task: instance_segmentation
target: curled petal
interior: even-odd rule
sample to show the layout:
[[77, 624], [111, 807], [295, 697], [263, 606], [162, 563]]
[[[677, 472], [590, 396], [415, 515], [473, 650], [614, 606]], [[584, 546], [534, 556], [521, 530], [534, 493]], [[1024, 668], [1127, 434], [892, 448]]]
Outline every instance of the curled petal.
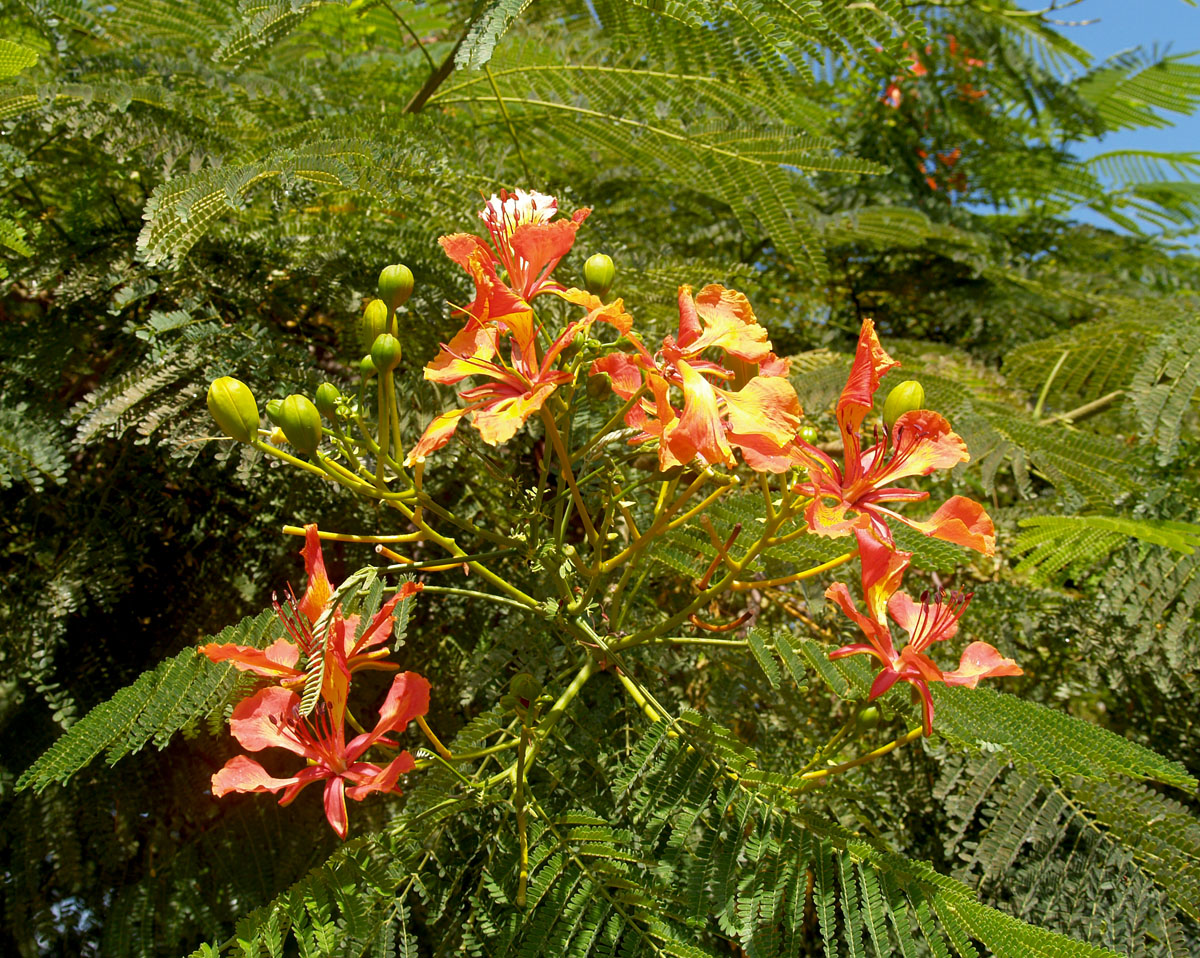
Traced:
[[230, 721], [231, 732], [243, 747], [250, 751], [258, 751], [273, 747], [280, 747], [306, 757], [318, 757], [305, 736], [293, 726], [293, 710], [299, 705], [300, 699], [294, 692], [279, 686], [270, 686], [243, 700], [234, 708]]
[[635, 357], [622, 352], [613, 352], [594, 361], [590, 369], [590, 375], [608, 375], [614, 392], [623, 399], [629, 400], [643, 384], [643, 364]]
[[305, 525], [306, 543], [300, 554], [304, 557], [308, 582], [306, 592], [298, 605], [301, 612], [311, 623], [315, 623], [331, 599], [333, 590], [325, 568], [320, 540], [316, 524]]
[[299, 657], [299, 652], [295, 645], [285, 638], [281, 638], [263, 650], [243, 645], [210, 643], [199, 647], [198, 652], [205, 655], [213, 662], [231, 661], [237, 669], [268, 677], [294, 678], [303, 673], [295, 667]]
[[330, 825], [343, 841], [348, 835], [348, 819], [345, 792], [345, 781], [339, 776], [333, 776], [327, 782], [324, 793], [324, 808], [327, 819]]
[[685, 362], [681, 360], [676, 364], [681, 376], [684, 396], [684, 408], [676, 427], [667, 438], [674, 456], [680, 462], [687, 463], [697, 454], [709, 464], [723, 463], [732, 465], [732, 452], [721, 420], [716, 391], [712, 385]]
[[588, 320], [610, 323], [621, 335], [627, 335], [632, 329], [632, 317], [625, 312], [623, 300], [619, 298], [606, 305], [600, 298], [585, 290], [572, 287], [564, 290], [557, 290], [557, 295], [567, 301], [583, 307], [588, 310]]
[[993, 523], [981, 504], [965, 497], [956, 495], [945, 502], [928, 521], [922, 522], [903, 518], [902, 521], [927, 535], [979, 551], [985, 555], [993, 555], [995, 547], [995, 532]]
[[957, 670], [943, 674], [943, 680], [949, 685], [959, 685], [975, 688], [980, 678], [1023, 675], [1023, 671], [1014, 660], [1004, 657], [990, 644], [983, 642], [973, 642], [964, 650]]
[[[885, 663], [891, 662], [895, 657], [894, 646], [886, 623], [880, 623], [863, 614], [857, 609], [846, 585], [839, 582], [829, 586], [824, 596], [836, 604], [860, 629], [868, 640], [875, 656]], [[864, 647], [856, 645], [845, 647], [837, 651], [838, 656], [856, 655], [859, 650], [868, 651]], [[856, 651], [846, 651], [852, 648]]]
[[414, 719], [427, 713], [429, 704], [430, 682], [418, 673], [409, 671], [396, 676], [380, 709], [379, 720], [372, 731], [356, 736], [347, 746], [345, 755], [348, 761], [354, 761], [368, 748], [389, 733], [403, 729]]
[[690, 287], [682, 286], [679, 290], [680, 325], [677, 346], [689, 356], [695, 357], [709, 347], [716, 347], [731, 355], [756, 363], [771, 354], [771, 346], [766, 329], [758, 323], [748, 299], [742, 293], [713, 284], [704, 287], [693, 300]]
[[406, 458], [406, 465], [410, 466], [414, 463], [423, 461], [430, 454], [445, 446], [451, 439], [461, 418], [467, 413], [471, 411], [472, 407], [466, 407], [447, 411], [434, 418], [429, 424]]
[[871, 701], [886, 693], [901, 678], [900, 674], [889, 666], [885, 668], [878, 674], [873, 682], [868, 695], [868, 700]]
[[884, 374], [900, 364], [889, 356], [879, 342], [872, 319], [864, 319], [852, 368], [837, 405], [837, 417], [849, 458], [851, 447], [858, 448], [857, 434], [863, 420], [872, 407], [874, 395]]
[[526, 421], [542, 407], [546, 400], [557, 389], [557, 384], [551, 383], [539, 386], [531, 391], [513, 395], [509, 395], [476, 405], [472, 423], [478, 430], [482, 439], [492, 445], [499, 445], [511, 439]]
[[889, 600], [899, 588], [903, 576], [911, 561], [912, 554], [893, 549], [867, 529], [857, 528], [855, 532], [859, 547], [863, 589], [868, 613], [875, 622], [886, 629], [886, 612]]
[[212, 791], [214, 796], [219, 798], [231, 792], [276, 792], [297, 782], [296, 777], [282, 779], [273, 777], [256, 761], [244, 755], [238, 755], [229, 760], [226, 765], [212, 776]]
[[386, 792], [397, 791], [396, 784], [400, 775], [411, 771], [415, 766], [414, 759], [408, 751], [402, 751], [399, 756], [382, 769], [368, 763], [359, 763], [350, 767], [347, 771], [347, 778], [358, 783], [346, 789], [348, 795], [352, 800], [360, 801], [373, 792], [380, 791]]

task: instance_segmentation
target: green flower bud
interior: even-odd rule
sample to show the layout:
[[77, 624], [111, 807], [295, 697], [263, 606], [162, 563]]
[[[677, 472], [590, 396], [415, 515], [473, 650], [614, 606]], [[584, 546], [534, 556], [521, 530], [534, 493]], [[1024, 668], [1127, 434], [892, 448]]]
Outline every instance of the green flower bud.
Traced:
[[365, 378], [368, 378], [377, 372], [372, 356], [369, 353], [361, 359], [359, 366], [361, 375]]
[[873, 705], [860, 709], [855, 718], [855, 723], [856, 731], [860, 734], [870, 731], [877, 727], [880, 723], [882, 716], [879, 708]]
[[335, 420], [337, 412], [337, 402], [342, 398], [338, 389], [330, 383], [322, 383], [317, 389], [315, 395], [315, 405], [323, 416], [331, 420]]
[[816, 443], [819, 438], [819, 432], [817, 428], [809, 423], [801, 426], [798, 432], [798, 437], [805, 442], [811, 445]]
[[389, 373], [399, 365], [402, 357], [402, 349], [400, 341], [394, 336], [388, 333], [384, 333], [377, 337], [372, 346], [370, 353], [375, 369], [382, 374]]
[[390, 320], [390, 312], [385, 302], [379, 298], [368, 303], [364, 311], [360, 324], [361, 343], [364, 349], [369, 350], [379, 335], [388, 331]]
[[593, 254], [584, 264], [584, 273], [585, 284], [588, 291], [602, 299], [606, 296], [611, 288], [615, 278], [615, 266], [610, 256], [602, 253]]
[[542, 685], [531, 673], [523, 672], [514, 676], [510, 684], [512, 694], [523, 703], [531, 704], [541, 695]]
[[414, 287], [414, 278], [412, 272], [407, 266], [400, 264], [386, 266], [381, 272], [378, 281], [378, 294], [381, 299], [393, 312], [407, 301], [411, 295]]
[[294, 394], [289, 396], [283, 401], [280, 416], [280, 425], [289, 443], [299, 451], [306, 454], [313, 454], [319, 446], [323, 431], [319, 412], [314, 404], [305, 396]]
[[268, 419], [274, 425], [279, 426], [281, 423], [280, 415], [281, 415], [283, 401], [280, 399], [272, 399], [267, 402], [265, 406], [265, 412]]
[[911, 380], [901, 383], [892, 389], [886, 398], [883, 408], [883, 420], [886, 429], [890, 432], [895, 423], [900, 416], [907, 412], [923, 408], [925, 397], [923, 388], [919, 382]]
[[255, 399], [249, 387], [235, 378], [226, 376], [212, 381], [207, 394], [207, 405], [211, 415], [226, 435], [240, 442], [249, 442], [256, 437], [259, 424], [259, 414]]
[[506, 711], [510, 711], [515, 709], [517, 704], [516, 696], [510, 693], [505, 693], [499, 697], [498, 704]]

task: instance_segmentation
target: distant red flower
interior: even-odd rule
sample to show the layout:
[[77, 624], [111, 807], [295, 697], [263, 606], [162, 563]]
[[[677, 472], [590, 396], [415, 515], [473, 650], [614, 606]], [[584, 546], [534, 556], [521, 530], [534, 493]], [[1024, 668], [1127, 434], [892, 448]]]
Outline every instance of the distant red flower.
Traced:
[[938, 413], [922, 409], [904, 413], [895, 422], [891, 431], [864, 451], [859, 433], [884, 373], [900, 365], [880, 345], [871, 319], [864, 319], [851, 372], [837, 404], [837, 418], [843, 442], [843, 464], [839, 464], [828, 454], [797, 437], [792, 447], [793, 462], [806, 468], [810, 481], [796, 484], [796, 491], [813, 499], [805, 514], [812, 532], [836, 538], [861, 528], [871, 528], [877, 537], [889, 545], [893, 542], [888, 520], [897, 520], [932, 537], [943, 539], [991, 555], [994, 551], [994, 526], [981, 504], [959, 495], [949, 499], [925, 522], [909, 519], [884, 504], [928, 499], [928, 493], [892, 485], [898, 480], [928, 474], [970, 460], [965, 443]]
[[[931, 735], [934, 709], [929, 682], [975, 687], [981, 678], [1022, 675], [1024, 670], [986, 642], [973, 642], [964, 650], [957, 670], [944, 673], [925, 652], [934, 643], [951, 638], [957, 633], [959, 620], [972, 598], [971, 594], [924, 594], [919, 603], [898, 589], [913, 554], [892, 550], [866, 529], [855, 529], [861, 558], [862, 585], [868, 614], [859, 612], [844, 583], [833, 583], [825, 593], [863, 632], [868, 642], [849, 645], [830, 653], [830, 659], [860, 654], [870, 655], [883, 666], [870, 688], [869, 699], [874, 700], [900, 681], [911, 683], [922, 695], [924, 732]], [[896, 652], [888, 623], [888, 616], [909, 635], [909, 642]]]

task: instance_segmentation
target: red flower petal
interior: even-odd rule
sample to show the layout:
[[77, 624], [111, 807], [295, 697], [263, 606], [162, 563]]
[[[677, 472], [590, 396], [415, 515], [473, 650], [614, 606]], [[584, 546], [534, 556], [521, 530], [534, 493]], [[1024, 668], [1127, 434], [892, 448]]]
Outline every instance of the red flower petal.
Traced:
[[279, 779], [272, 776], [256, 761], [244, 755], [238, 755], [229, 760], [226, 765], [212, 776], [212, 791], [215, 797], [222, 797], [231, 792], [276, 792], [286, 787], [298, 783], [296, 778]]
[[208, 643], [197, 650], [215, 663], [230, 661], [237, 669], [268, 677], [280, 677], [293, 678], [303, 673], [295, 667], [299, 657], [299, 652], [295, 645], [285, 638], [281, 638], [263, 650], [244, 645]]
[[267, 748], [280, 747], [306, 757], [319, 757], [306, 741], [307, 736], [299, 735], [292, 725], [292, 713], [294, 708], [299, 705], [300, 699], [293, 691], [277, 686], [270, 686], [243, 700], [234, 708], [230, 721], [231, 732], [243, 747], [250, 751], [260, 751]]
[[972, 642], [963, 652], [957, 671], [943, 673], [943, 680], [949, 685], [958, 685], [975, 688], [980, 678], [1023, 675], [1023, 671], [1014, 660], [1004, 657], [990, 644], [983, 642]]
[[328, 822], [338, 836], [344, 840], [348, 834], [348, 818], [345, 797], [345, 781], [339, 776], [332, 776], [327, 783], [324, 792], [324, 809]]
[[986, 555], [993, 555], [995, 546], [995, 532], [993, 523], [981, 504], [963, 496], [954, 496], [943, 504], [929, 520], [922, 522], [900, 517], [905, 523], [929, 536], [947, 541], [979, 551]]
[[322, 550], [316, 524], [305, 525], [306, 543], [300, 554], [304, 557], [308, 582], [305, 594], [298, 604], [299, 609], [311, 623], [315, 623], [331, 599], [333, 590], [325, 568]]

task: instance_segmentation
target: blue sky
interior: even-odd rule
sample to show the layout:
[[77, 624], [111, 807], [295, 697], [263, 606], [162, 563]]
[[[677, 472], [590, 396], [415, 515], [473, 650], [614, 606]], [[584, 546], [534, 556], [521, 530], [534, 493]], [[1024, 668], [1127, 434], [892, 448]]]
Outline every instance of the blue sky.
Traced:
[[[1078, 45], [1092, 53], [1099, 62], [1111, 55], [1140, 45], [1149, 50], [1155, 46], [1174, 55], [1200, 52], [1200, 8], [1180, 0], [1084, 0], [1050, 15], [1063, 21], [1096, 21], [1078, 26], [1058, 26], [1061, 32]], [[1113, 133], [1079, 150], [1084, 157], [1116, 149], [1143, 149], [1167, 151], [1200, 152], [1200, 115], [1184, 116], [1167, 113], [1176, 124], [1162, 129], [1145, 129]], [[1022, 0], [1021, 6], [1034, 11], [1051, 6], [1050, 0]], [[1076, 211], [1079, 219], [1112, 227], [1109, 222], [1086, 211]], [[1200, 63], [1199, 55], [1188, 59]]]

